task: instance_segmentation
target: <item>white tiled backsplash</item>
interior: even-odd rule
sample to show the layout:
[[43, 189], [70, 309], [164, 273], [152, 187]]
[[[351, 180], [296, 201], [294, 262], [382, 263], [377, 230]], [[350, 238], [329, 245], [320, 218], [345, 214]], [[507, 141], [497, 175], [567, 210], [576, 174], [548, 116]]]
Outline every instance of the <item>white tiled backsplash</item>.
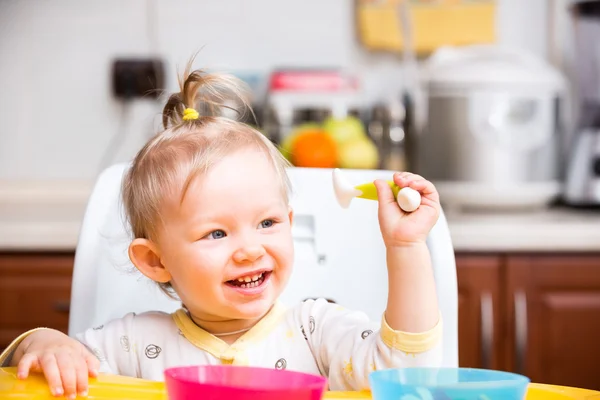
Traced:
[[[91, 179], [95, 176], [100, 159], [112, 136], [117, 131], [121, 107], [111, 96], [109, 72], [112, 58], [121, 55], [158, 55], [167, 62], [168, 88], [175, 89], [175, 67], [181, 69], [191, 54], [202, 48], [196, 65], [216, 69], [264, 72], [275, 66], [338, 66], [350, 68], [365, 74], [365, 97], [374, 98], [397, 89], [401, 71], [398, 58], [390, 55], [372, 55], [362, 50], [356, 41], [352, 0], [195, 0], [91, 0], [83, 1], [61, 0], [2, 0], [0, 6], [0, 179], [48, 180], [53, 179]], [[499, 42], [529, 49], [538, 54], [546, 54], [546, 37], [544, 21], [547, 0], [499, 0], [498, 32]], [[133, 104], [125, 127], [126, 139], [114, 158], [115, 162], [129, 159], [143, 143], [159, 121], [160, 104], [145, 101]], [[558, 26], [558, 35], [568, 30], [563, 26]]]

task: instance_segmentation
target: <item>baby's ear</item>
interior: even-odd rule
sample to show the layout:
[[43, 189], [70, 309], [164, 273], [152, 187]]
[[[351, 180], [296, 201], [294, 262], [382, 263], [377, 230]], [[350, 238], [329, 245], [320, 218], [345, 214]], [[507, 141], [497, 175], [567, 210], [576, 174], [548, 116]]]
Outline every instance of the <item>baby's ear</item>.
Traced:
[[163, 283], [169, 282], [172, 279], [170, 274], [161, 262], [159, 252], [157, 246], [151, 241], [147, 239], [135, 238], [129, 247], [129, 255], [130, 259], [135, 266], [142, 274], [156, 282]]
[[288, 211], [289, 209], [288, 214], [290, 225], [291, 225], [293, 221], [293, 217], [294, 215], [292, 207], [290, 207], [289, 206]]

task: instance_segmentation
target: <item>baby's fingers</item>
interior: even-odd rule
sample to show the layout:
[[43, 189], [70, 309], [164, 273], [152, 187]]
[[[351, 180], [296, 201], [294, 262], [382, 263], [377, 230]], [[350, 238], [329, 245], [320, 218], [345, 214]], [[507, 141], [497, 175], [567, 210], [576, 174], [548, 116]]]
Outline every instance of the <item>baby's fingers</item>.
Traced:
[[54, 396], [61, 396], [64, 392], [63, 385], [59, 368], [55, 355], [51, 353], [45, 353], [41, 358], [40, 363], [47, 382], [50, 388], [51, 392]]
[[437, 195], [437, 191], [434, 185], [434, 184], [427, 180], [423, 179], [418, 179], [420, 180], [416, 180], [409, 182], [408, 186], [420, 192], [425, 195], [433, 194]]
[[97, 377], [99, 370], [100, 366], [100, 362], [96, 356], [90, 353], [86, 350], [84, 350], [86, 354], [84, 355], [87, 366], [89, 373], [89, 375], [93, 377]]
[[390, 187], [386, 182], [379, 180], [375, 180], [374, 183], [377, 191], [378, 199], [378, 213], [380, 221], [388, 219], [388, 218], [398, 212], [398, 207], [395, 200], [394, 195]]
[[411, 181], [425, 180], [422, 176], [408, 172], [398, 172], [394, 174], [393, 179], [396, 184], [400, 187], [404, 187], [409, 185]]
[[24, 355], [23, 355], [17, 366], [17, 377], [20, 379], [25, 379], [29, 376], [29, 372], [32, 370], [42, 371], [39, 362], [38, 356], [34, 354], [29, 353]]
[[429, 181], [424, 179], [420, 179], [409, 182], [407, 186], [421, 193], [423, 197], [437, 203], [439, 200], [439, 194], [436, 189], [434, 185]]
[[86, 397], [88, 393], [88, 380], [89, 376], [88, 367], [86, 360], [82, 357], [78, 357], [75, 362], [76, 364], [76, 370], [77, 392], [81, 397]]
[[76, 368], [77, 364], [73, 357], [70, 353], [64, 352], [56, 354], [56, 359], [59, 371], [60, 371], [60, 377], [62, 381], [62, 385], [64, 389], [64, 393], [67, 398], [74, 399], [77, 394], [77, 373]]

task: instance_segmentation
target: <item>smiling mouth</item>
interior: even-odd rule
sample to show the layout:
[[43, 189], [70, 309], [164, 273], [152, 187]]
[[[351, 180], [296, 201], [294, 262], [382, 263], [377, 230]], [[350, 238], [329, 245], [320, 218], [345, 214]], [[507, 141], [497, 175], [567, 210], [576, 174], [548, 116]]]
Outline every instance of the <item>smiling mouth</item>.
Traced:
[[267, 271], [251, 276], [241, 277], [237, 279], [231, 280], [226, 282], [227, 285], [239, 288], [253, 288], [261, 286], [268, 278], [273, 271]]

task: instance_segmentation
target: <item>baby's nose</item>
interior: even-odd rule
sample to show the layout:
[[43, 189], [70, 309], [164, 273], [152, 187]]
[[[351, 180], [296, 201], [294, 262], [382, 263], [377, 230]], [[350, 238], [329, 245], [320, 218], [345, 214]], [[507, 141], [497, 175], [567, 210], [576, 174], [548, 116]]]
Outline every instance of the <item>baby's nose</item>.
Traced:
[[239, 248], [234, 254], [234, 260], [239, 263], [250, 262], [254, 262], [259, 259], [265, 254], [265, 250], [263, 246], [258, 244], [252, 244], [250, 245], [246, 245]]

